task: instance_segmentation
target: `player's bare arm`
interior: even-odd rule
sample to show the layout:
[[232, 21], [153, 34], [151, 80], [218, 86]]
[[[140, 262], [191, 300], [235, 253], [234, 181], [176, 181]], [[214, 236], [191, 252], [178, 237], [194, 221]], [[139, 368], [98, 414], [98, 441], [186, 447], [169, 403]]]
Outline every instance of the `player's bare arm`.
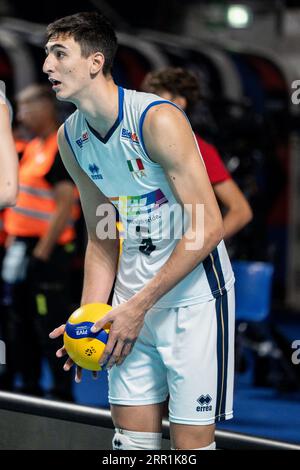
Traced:
[[[107, 320], [114, 322], [106, 349], [102, 359], [102, 364], [113, 351], [108, 367], [115, 362], [121, 363], [125, 356], [123, 347], [126, 342], [133, 342], [138, 335], [143, 323], [146, 312], [165, 294], [196, 267], [216, 247], [223, 237], [223, 227], [221, 214], [204, 166], [199, 157], [198, 150], [189, 124], [182, 112], [166, 104], [155, 107], [149, 111], [144, 124], [143, 135], [146, 148], [152, 160], [160, 164], [164, 169], [178, 202], [191, 208], [190, 219], [190, 224], [182, 239], [178, 243], [168, 261], [145, 287], [128, 301], [114, 309], [96, 325], [99, 330]], [[198, 232], [204, 230], [204, 240], [202, 246], [197, 249], [188, 250], [186, 245], [196, 240]], [[201, 221], [196, 216], [196, 205], [202, 204], [204, 208], [204, 228]]]
[[81, 203], [86, 223], [88, 234], [88, 244], [86, 253], [85, 274], [81, 304], [96, 302], [100, 302], [107, 303], [115, 277], [117, 266], [119, 243], [118, 238], [114, 239], [98, 239], [96, 231], [99, 220], [96, 213], [98, 207], [103, 204], [110, 204], [109, 200], [102, 194], [96, 186], [80, 168], [64, 136], [63, 126], [59, 129], [58, 136], [58, 141], [60, 153], [63, 161], [67, 169], [74, 181], [79, 191]]
[[[79, 191], [81, 203], [85, 218], [88, 234], [88, 242], [85, 257], [84, 282], [81, 304], [91, 303], [96, 302], [107, 303], [112, 288], [116, 273], [119, 248], [119, 238], [102, 240], [97, 237], [96, 230], [97, 224], [99, 220], [96, 215], [97, 207], [102, 204], [109, 204], [108, 200], [85, 174], [79, 167], [64, 135], [64, 125], [62, 125], [58, 132], [58, 141], [60, 154], [65, 166], [75, 183]], [[62, 325], [51, 333], [51, 337], [56, 337], [61, 335], [64, 331], [64, 325]], [[73, 361], [69, 358], [64, 367], [68, 371], [73, 364]], [[59, 357], [66, 353], [63, 347], [57, 353]], [[77, 372], [76, 380], [79, 381], [81, 376], [81, 371]]]
[[1, 195], [0, 200], [0, 208], [3, 207], [13, 206], [16, 202], [18, 187], [18, 161], [14, 143], [11, 131], [9, 112], [7, 105], [0, 99], [0, 137], [1, 141], [0, 154], [0, 161], [1, 165], [0, 178]]
[[[179, 203], [191, 210], [189, 220], [190, 224], [184, 236], [178, 243], [168, 261], [158, 273], [136, 297], [135, 301], [143, 301], [147, 310], [189, 273], [202, 261], [206, 258], [222, 239], [224, 232], [221, 214], [203, 162], [199, 159], [199, 155], [190, 125], [181, 111], [168, 105], [161, 105], [153, 109], [145, 119], [144, 136], [145, 145], [151, 158], [163, 167], [172, 189]], [[194, 249], [187, 249], [191, 241], [196, 241], [196, 237], [203, 230], [204, 237], [202, 246]], [[204, 226], [201, 218], [196, 216], [197, 205], [202, 205], [204, 209]]]

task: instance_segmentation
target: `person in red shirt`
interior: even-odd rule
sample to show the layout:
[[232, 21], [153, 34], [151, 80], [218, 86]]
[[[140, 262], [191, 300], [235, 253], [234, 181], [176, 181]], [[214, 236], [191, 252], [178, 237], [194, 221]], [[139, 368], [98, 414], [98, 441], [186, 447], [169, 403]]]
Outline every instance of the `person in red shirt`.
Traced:
[[[208, 175], [217, 198], [224, 210], [224, 216], [223, 221], [225, 232], [225, 239], [232, 237], [247, 224], [252, 220], [252, 211], [248, 202], [235, 182], [234, 182], [226, 168], [216, 147], [202, 139], [199, 135], [195, 133], [201, 155], [204, 161]], [[188, 114], [199, 99], [200, 95], [199, 83], [196, 77], [191, 71], [180, 68], [170, 67], [161, 70], [148, 73], [145, 78], [142, 85], [143, 91], [154, 93], [165, 99], [171, 101], [182, 109]]]

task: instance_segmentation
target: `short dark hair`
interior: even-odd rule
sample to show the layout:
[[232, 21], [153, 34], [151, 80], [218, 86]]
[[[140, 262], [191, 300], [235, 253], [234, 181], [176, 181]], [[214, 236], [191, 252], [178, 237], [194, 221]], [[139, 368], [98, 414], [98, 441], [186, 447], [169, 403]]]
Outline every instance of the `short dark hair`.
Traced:
[[69, 37], [73, 37], [76, 42], [80, 45], [82, 56], [86, 57], [98, 51], [102, 52], [105, 58], [103, 70], [104, 75], [111, 73], [114, 59], [117, 48], [117, 39], [116, 34], [109, 20], [101, 13], [92, 11], [94, 12], [81, 12], [61, 18], [48, 25], [46, 32], [48, 40], [62, 36]]
[[159, 92], [168, 91], [173, 96], [181, 96], [185, 98], [187, 102], [187, 109], [190, 111], [200, 98], [200, 89], [199, 82], [196, 76], [192, 71], [178, 67], [169, 67], [148, 73], [145, 78], [142, 85], [142, 89], [147, 92], [159, 94]]

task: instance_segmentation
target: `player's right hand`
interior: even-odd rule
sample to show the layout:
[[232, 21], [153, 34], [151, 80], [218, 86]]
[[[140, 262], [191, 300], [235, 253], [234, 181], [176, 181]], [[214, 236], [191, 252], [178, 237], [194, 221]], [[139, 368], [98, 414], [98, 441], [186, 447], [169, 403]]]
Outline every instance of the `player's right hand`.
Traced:
[[[64, 324], [59, 327], [54, 329], [49, 335], [50, 339], [55, 339], [64, 334], [65, 328], [65, 324]], [[80, 383], [81, 382], [82, 374], [82, 368], [76, 365], [75, 377], [75, 381], [76, 383]], [[69, 371], [74, 364], [74, 362], [69, 356], [63, 367], [64, 371]], [[56, 356], [60, 358], [68, 354], [64, 346], [63, 347], [57, 350], [56, 352]], [[92, 375], [96, 378], [98, 376], [95, 374]]]

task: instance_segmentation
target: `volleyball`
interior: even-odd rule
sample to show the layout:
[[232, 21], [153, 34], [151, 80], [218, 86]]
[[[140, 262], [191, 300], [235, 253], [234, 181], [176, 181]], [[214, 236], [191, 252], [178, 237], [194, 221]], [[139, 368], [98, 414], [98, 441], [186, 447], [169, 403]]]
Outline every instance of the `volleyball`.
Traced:
[[65, 327], [64, 338], [64, 346], [70, 358], [74, 361], [76, 365], [88, 370], [97, 371], [101, 370], [99, 362], [107, 343], [109, 332], [110, 324], [105, 325], [103, 329], [96, 333], [91, 333], [91, 328], [95, 322], [99, 320], [109, 312], [113, 308], [109, 305], [101, 303], [90, 303], [82, 306], [72, 313], [67, 322]]

